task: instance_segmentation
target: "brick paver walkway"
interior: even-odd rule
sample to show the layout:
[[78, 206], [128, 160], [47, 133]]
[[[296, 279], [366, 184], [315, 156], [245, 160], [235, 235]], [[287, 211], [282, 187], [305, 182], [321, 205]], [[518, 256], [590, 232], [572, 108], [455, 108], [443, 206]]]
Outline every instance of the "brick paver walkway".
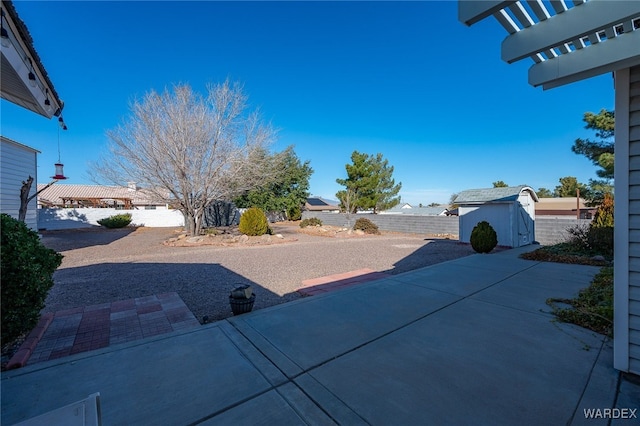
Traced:
[[55, 313], [51, 322], [28, 359], [28, 364], [49, 360], [105, 347], [174, 331], [196, 327], [200, 324], [177, 294], [175, 292], [61, 311]]
[[304, 296], [310, 296], [327, 293], [333, 291], [339, 290], [366, 282], [384, 278], [391, 275], [366, 268], [358, 270], [311, 279], [305, 280], [302, 283], [303, 287], [297, 291]]

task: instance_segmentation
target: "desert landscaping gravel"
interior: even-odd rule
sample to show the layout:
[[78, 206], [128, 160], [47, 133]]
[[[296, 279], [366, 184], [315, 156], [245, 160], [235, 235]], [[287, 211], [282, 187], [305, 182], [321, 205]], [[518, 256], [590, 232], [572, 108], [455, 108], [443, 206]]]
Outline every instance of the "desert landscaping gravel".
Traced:
[[432, 238], [422, 235], [387, 233], [344, 238], [300, 234], [297, 224], [275, 224], [272, 228], [283, 237], [273, 244], [215, 246], [217, 245], [171, 246], [162, 243], [179, 235], [180, 230], [169, 228], [131, 228], [114, 230], [98, 229], [43, 232], [43, 244], [64, 254], [63, 263], [54, 275], [54, 285], [49, 294], [44, 312], [53, 312], [76, 307], [98, 304], [176, 291], [200, 322], [205, 315], [212, 321], [232, 316], [228, 301], [229, 290], [243, 284], [251, 284], [256, 295], [255, 310], [294, 300], [301, 297], [297, 291], [304, 280], [366, 268], [396, 274], [472, 254], [471, 247], [453, 240]]

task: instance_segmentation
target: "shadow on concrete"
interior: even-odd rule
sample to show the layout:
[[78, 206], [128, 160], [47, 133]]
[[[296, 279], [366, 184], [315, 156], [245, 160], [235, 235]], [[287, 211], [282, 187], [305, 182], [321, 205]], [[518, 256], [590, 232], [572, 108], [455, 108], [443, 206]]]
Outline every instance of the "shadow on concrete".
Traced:
[[232, 315], [228, 297], [233, 288], [246, 284], [251, 285], [256, 296], [253, 310], [294, 300], [302, 297], [296, 292], [281, 296], [234, 272], [216, 263], [207, 264], [201, 263], [103, 263], [94, 265], [62, 269], [55, 272], [54, 277], [55, 284], [49, 293], [43, 313], [59, 311], [83, 306], [100, 304], [164, 293], [176, 292], [199, 321], [203, 323], [203, 317], [207, 316], [209, 322], [226, 318]]
[[42, 236], [41, 242], [47, 247], [59, 252], [83, 248], [98, 245], [107, 245], [121, 238], [125, 237], [135, 231], [136, 227], [128, 227], [116, 229], [109, 229], [101, 227], [94, 227], [92, 228], [70, 229], [65, 230], [39, 231]]
[[419, 248], [409, 255], [394, 264], [394, 268], [384, 272], [394, 275], [439, 263], [455, 259], [460, 257], [458, 250], [454, 251], [446, 249], [452, 245], [462, 246], [469, 256], [476, 253], [469, 244], [461, 243], [457, 240], [437, 239], [425, 239], [428, 243]]

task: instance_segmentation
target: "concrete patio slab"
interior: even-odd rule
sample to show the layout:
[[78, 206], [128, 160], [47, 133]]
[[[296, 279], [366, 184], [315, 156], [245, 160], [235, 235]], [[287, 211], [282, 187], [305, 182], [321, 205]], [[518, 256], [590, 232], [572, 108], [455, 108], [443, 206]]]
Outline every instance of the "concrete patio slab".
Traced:
[[[191, 331], [185, 330], [41, 363], [2, 373], [2, 424], [10, 425], [100, 392], [104, 425], [150, 424], [341, 424], [356, 425], [489, 424], [494, 425], [607, 424], [585, 418], [584, 409], [639, 408], [640, 383], [622, 380], [612, 366], [612, 346], [606, 337], [572, 325], [555, 322], [551, 316], [535, 310], [549, 297], [558, 297], [557, 291], [587, 287], [594, 270], [519, 260], [518, 250], [488, 255], [465, 258], [397, 276], [245, 314]], [[444, 277], [449, 274], [457, 295], [447, 286], [438, 291], [421, 284], [429, 275]], [[482, 288], [476, 276], [489, 277]]]
[[121, 345], [88, 354], [82, 354], [54, 361], [50, 361], [3, 373], [2, 388], [2, 424], [9, 425], [35, 416], [84, 398], [95, 392], [100, 392], [103, 423], [111, 425], [142, 424], [188, 424], [202, 420], [270, 390], [274, 385], [270, 380], [277, 370], [265, 363], [256, 363], [259, 354], [248, 344], [254, 353], [247, 355], [229, 337], [224, 329], [225, 322], [217, 325], [205, 326], [195, 331]]
[[566, 265], [545, 262], [537, 264], [523, 272], [497, 283], [493, 286], [470, 297], [475, 299], [536, 313], [551, 315], [551, 307], [545, 302], [549, 298], [559, 299], [576, 297], [579, 291], [586, 287], [585, 283], [589, 284], [600, 268], [595, 267], [575, 265]]
[[[458, 296], [414, 286], [401, 285], [392, 280], [386, 279], [336, 292], [304, 299], [285, 305], [278, 306], [248, 315], [231, 318], [228, 320], [254, 342], [263, 353], [268, 354], [274, 353], [268, 346], [277, 347], [279, 352], [300, 368], [293, 367], [279, 356], [271, 360], [291, 377], [393, 331], [402, 326], [421, 318], [458, 300]], [[263, 338], [258, 341], [253, 338], [256, 332]], [[297, 320], [291, 321], [293, 315]]]
[[[479, 271], [477, 267], [454, 263], [448, 263], [436, 268], [428, 267], [415, 271], [415, 273], [405, 273], [392, 277], [393, 281], [409, 284], [443, 292], [454, 294], [460, 296], [468, 296], [486, 288], [511, 276], [515, 273], [513, 270], [504, 271], [500, 270], [495, 271], [483, 269]], [[464, 275], [464, 279], [459, 278]]]
[[[437, 419], [437, 424], [565, 424], [571, 420], [587, 383], [599, 351], [584, 351], [583, 342], [595, 347], [601, 346], [602, 337], [567, 325], [557, 326], [544, 317], [472, 300], [464, 300], [312, 370], [309, 374], [368, 422], [374, 424], [422, 424]], [[567, 328], [574, 328], [579, 340], [562, 331]]]
[[290, 382], [278, 388], [267, 392], [228, 410], [199, 424], [202, 425], [254, 425], [258, 426], [283, 425], [333, 425], [337, 424], [316, 405], [297, 387]]

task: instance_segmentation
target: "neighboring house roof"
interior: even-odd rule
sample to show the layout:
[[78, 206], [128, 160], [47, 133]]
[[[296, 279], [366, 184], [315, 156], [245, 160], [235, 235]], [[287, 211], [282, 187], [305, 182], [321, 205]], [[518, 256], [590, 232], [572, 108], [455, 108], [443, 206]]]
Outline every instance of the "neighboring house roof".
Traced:
[[[64, 205], [66, 200], [80, 201], [85, 200], [130, 200], [133, 205], [163, 205], [167, 203], [158, 199], [149, 191], [142, 189], [135, 189], [116, 186], [88, 185], [75, 185], [55, 184], [44, 190], [39, 195], [39, 200], [42, 204], [57, 205]], [[38, 191], [47, 186], [38, 184]]]
[[454, 204], [480, 204], [492, 202], [512, 202], [517, 200], [522, 192], [526, 191], [531, 194], [533, 199], [537, 202], [538, 198], [534, 190], [530, 187], [523, 185], [519, 186], [511, 187], [489, 188], [473, 189], [460, 192], [454, 201]]
[[[64, 104], [60, 99], [46, 71], [38, 54], [35, 49], [33, 40], [24, 22], [19, 18], [12, 1], [2, 0], [3, 28], [7, 30], [10, 43], [9, 47], [1, 46], [1, 69], [2, 67], [0, 90], [1, 97], [9, 101], [46, 117], [59, 116]], [[29, 83], [29, 72], [33, 72], [36, 79], [36, 84], [33, 88]], [[45, 104], [45, 99], [49, 99], [49, 105]]]
[[[577, 199], [574, 197], [560, 197], [550, 198], [545, 197], [539, 198], [539, 202], [536, 204], [536, 211], [553, 210], [571, 210], [575, 211], [577, 207]], [[589, 209], [590, 207], [586, 206], [584, 199], [580, 198], [579, 203], [580, 209]]]
[[340, 209], [336, 202], [319, 197], [308, 197], [305, 204], [305, 208], [310, 211], [338, 210]]

